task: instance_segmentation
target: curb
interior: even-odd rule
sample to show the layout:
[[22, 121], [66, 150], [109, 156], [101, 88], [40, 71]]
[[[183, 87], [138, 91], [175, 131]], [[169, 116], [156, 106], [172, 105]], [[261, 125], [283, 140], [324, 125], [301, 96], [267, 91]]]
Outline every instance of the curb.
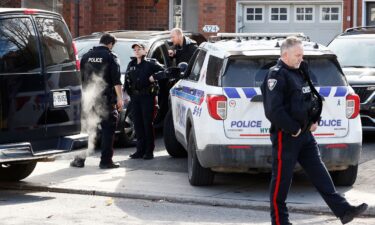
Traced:
[[[247, 209], [265, 211], [269, 211], [269, 202], [259, 201], [255, 201], [237, 200], [220, 198], [200, 197], [180, 196], [176, 196], [152, 194], [126, 193], [90, 190], [86, 190], [63, 188], [49, 187], [34, 185], [26, 185], [14, 183], [0, 183], [0, 189], [7, 190], [30, 191], [38, 191], [59, 193], [72, 194], [89, 195], [120, 198], [145, 200], [156, 201], [165, 201], [173, 203], [180, 203], [222, 207], [243, 209]], [[312, 205], [307, 205], [292, 203], [288, 203], [288, 208], [289, 212], [312, 214], [316, 214], [333, 215], [328, 206], [322, 206], [311, 204]], [[375, 207], [369, 205], [369, 207], [362, 217], [375, 217]]]

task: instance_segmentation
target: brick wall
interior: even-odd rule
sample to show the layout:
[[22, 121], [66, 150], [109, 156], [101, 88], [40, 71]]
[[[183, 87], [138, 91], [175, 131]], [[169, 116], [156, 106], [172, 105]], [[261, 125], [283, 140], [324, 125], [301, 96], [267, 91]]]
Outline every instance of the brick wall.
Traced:
[[[160, 0], [155, 5], [153, 0], [80, 0], [79, 9], [79, 36], [86, 35], [94, 32], [114, 30], [168, 30], [169, 8], [168, 0]], [[74, 1], [65, 1], [63, 8], [63, 15], [74, 37], [78, 36], [75, 28], [75, 6]]]
[[127, 29], [136, 30], [167, 30], [169, 27], [169, 0], [159, 0], [156, 5], [153, 0], [129, 0], [128, 9], [128, 24]]
[[[198, 26], [199, 30], [206, 25], [218, 25], [220, 29], [219, 32], [234, 32], [235, 22], [235, 5], [236, 5], [234, 0], [199, 0], [199, 19]], [[205, 36], [208, 37], [215, 34], [213, 33], [204, 33]]]
[[21, 6], [21, 1], [23, 0], [1, 0], [0, 3], [0, 7], [9, 8], [20, 8]]

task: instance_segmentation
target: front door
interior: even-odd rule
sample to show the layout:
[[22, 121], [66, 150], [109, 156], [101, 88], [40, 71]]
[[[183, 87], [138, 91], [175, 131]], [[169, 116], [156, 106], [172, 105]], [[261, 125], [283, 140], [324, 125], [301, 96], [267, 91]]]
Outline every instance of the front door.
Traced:
[[368, 2], [366, 6], [367, 6], [366, 9], [367, 9], [366, 12], [366, 25], [369, 26], [375, 26], [375, 2]]

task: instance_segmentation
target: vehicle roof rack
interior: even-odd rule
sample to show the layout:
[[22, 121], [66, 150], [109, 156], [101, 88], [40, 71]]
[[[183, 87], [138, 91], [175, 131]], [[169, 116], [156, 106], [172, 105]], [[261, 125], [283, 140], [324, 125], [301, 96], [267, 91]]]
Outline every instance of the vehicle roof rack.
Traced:
[[355, 33], [359, 34], [357, 33], [375, 33], [375, 26], [359, 26], [357, 27], [348, 28], [342, 33], [344, 34]]
[[211, 42], [219, 41], [220, 40], [231, 39], [244, 40], [242, 39], [249, 40], [251, 39], [256, 40], [264, 39], [267, 40], [280, 39], [284, 39], [290, 36], [295, 36], [301, 39], [308, 41], [310, 41], [309, 37], [307, 36], [303, 33], [217, 33], [217, 35], [215, 36], [211, 36], [210, 39]]

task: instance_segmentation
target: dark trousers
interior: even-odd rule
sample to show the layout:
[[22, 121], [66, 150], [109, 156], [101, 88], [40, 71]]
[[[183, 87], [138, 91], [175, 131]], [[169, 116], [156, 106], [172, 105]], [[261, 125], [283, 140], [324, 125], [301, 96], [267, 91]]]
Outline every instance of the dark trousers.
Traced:
[[155, 114], [155, 96], [149, 95], [135, 95], [131, 97], [134, 122], [134, 126], [136, 134], [137, 140], [137, 153], [142, 155], [147, 154], [153, 154], [154, 148], [155, 148], [154, 141], [154, 133], [153, 122]]
[[329, 173], [321, 159], [319, 149], [316, 141], [311, 132], [305, 132], [297, 137], [294, 137], [281, 131], [271, 133], [271, 138], [273, 151], [272, 154], [273, 159], [272, 164], [272, 175], [270, 187], [270, 200], [272, 224], [277, 225], [281, 225], [288, 224], [289, 220], [288, 210], [285, 202], [287, 197], [288, 192], [292, 182], [293, 171], [297, 162], [301, 165], [312, 183], [318, 191], [334, 214], [338, 217], [342, 216], [351, 206], [336, 190]]
[[118, 111], [112, 108], [115, 108], [112, 106], [108, 106], [109, 115], [101, 119], [101, 158], [101, 164], [108, 164], [112, 163], [112, 159], [114, 151], [113, 149], [114, 137], [118, 119]]

